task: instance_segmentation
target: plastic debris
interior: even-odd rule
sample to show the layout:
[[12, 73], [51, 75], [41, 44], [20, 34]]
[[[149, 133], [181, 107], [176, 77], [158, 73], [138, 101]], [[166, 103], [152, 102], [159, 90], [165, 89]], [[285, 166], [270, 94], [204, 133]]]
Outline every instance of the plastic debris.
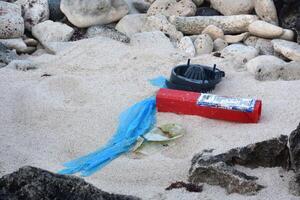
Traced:
[[156, 104], [155, 97], [150, 97], [134, 105], [121, 114], [119, 120], [119, 124], [118, 128], [116, 132], [109, 142], [102, 148], [94, 152], [82, 157], [64, 164], [65, 168], [58, 173], [62, 174], [72, 174], [80, 172], [82, 176], [88, 176], [94, 173], [122, 154], [130, 151], [135, 144], [138, 138], [146, 133], [151, 130], [156, 121]]
[[[156, 99], [157, 101], [157, 108], [158, 112], [171, 112], [179, 114], [194, 115], [215, 119], [244, 123], [257, 123], [261, 117], [262, 104], [261, 100], [242, 99], [223, 97], [211, 95], [218, 98], [212, 98], [207, 94], [175, 90], [166, 89], [162, 88], [157, 93]], [[205, 100], [203, 97], [209, 97], [209, 100]]]
[[179, 125], [175, 124], [165, 124], [160, 126], [153, 129], [149, 132], [139, 138], [138, 141], [132, 150], [135, 153], [146, 155], [150, 155], [163, 150], [172, 145], [170, 142], [177, 139], [181, 137], [185, 134], [185, 129]]
[[215, 64], [213, 68], [211, 67], [195, 64], [190, 64], [190, 59], [189, 59], [187, 64], [185, 65], [180, 65], [173, 68], [169, 81], [167, 80], [166, 82], [167, 88], [172, 89], [189, 91], [198, 92], [208, 92], [212, 91], [215, 87], [222, 79], [225, 75], [225, 72], [222, 71], [216, 68]]

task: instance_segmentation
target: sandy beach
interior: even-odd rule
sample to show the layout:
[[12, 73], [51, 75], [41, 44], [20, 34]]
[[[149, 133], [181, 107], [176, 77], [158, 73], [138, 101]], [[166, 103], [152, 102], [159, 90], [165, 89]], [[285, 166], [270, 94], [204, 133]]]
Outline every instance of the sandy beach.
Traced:
[[[46, 54], [28, 58], [39, 64], [37, 70], [20, 71], [10, 68], [0, 68], [0, 176], [12, 172], [22, 166], [29, 165], [56, 172], [62, 168], [62, 163], [84, 155], [101, 147], [112, 135], [117, 127], [118, 117], [120, 113], [134, 103], [154, 94], [157, 89], [149, 84], [148, 80], [161, 75], [168, 78], [171, 69], [176, 65], [186, 62], [187, 58], [179, 51], [166, 43], [156, 43], [139, 39], [141, 35], [137, 34], [129, 45], [106, 38], [98, 37], [70, 43], [54, 55]], [[267, 187], [254, 196], [245, 196], [237, 194], [227, 195], [223, 188], [204, 184], [203, 193], [191, 193], [181, 189], [165, 191], [165, 188], [175, 181], [186, 181], [193, 155], [205, 149], [215, 149], [215, 153], [221, 153], [233, 148], [264, 140], [284, 134], [288, 135], [299, 124], [300, 112], [299, 102], [300, 96], [300, 81], [256, 81], [248, 71], [238, 72], [234, 70], [231, 61], [208, 54], [192, 58], [193, 63], [210, 65], [215, 64], [226, 73], [226, 77], [212, 93], [236, 97], [245, 97], [261, 99], [263, 103], [261, 119], [258, 124], [242, 124], [215, 120], [194, 116], [186, 116], [169, 113], [157, 113], [157, 124], [178, 123], [186, 129], [186, 134], [166, 150], [137, 160], [130, 155], [123, 155], [95, 174], [84, 179], [107, 192], [133, 195], [146, 199], [206, 199], [232, 199], [236, 200], [243, 199], [288, 199], [293, 200], [300, 199], [288, 193], [288, 183], [293, 173], [279, 168], [263, 168], [253, 169], [238, 167], [244, 172], [259, 177], [258, 183]], [[45, 73], [52, 76], [43, 76]]]

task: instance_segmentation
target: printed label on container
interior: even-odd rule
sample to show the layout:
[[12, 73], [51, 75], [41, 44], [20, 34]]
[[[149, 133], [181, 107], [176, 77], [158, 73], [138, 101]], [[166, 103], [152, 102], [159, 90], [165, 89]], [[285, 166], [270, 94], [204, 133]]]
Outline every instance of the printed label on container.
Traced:
[[229, 97], [219, 96], [211, 94], [207, 94], [203, 93], [204, 94], [201, 94], [197, 101], [197, 105], [203, 106], [207, 106], [211, 107], [220, 108], [231, 110], [235, 110], [245, 112], [253, 112], [256, 101], [255, 99], [237, 98], [233, 98]]

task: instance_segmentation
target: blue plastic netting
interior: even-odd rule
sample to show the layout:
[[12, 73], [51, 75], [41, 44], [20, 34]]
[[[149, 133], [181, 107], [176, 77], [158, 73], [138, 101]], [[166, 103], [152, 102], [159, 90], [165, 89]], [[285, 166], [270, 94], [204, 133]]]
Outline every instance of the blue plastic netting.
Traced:
[[119, 120], [119, 125], [117, 131], [107, 144], [102, 148], [94, 152], [82, 157], [64, 164], [65, 168], [58, 173], [63, 174], [72, 174], [80, 172], [82, 176], [88, 176], [94, 173], [119, 156], [124, 153], [129, 151], [134, 145], [136, 141], [139, 136], [143, 135], [153, 128], [156, 121], [156, 104], [155, 97], [150, 97], [136, 104], [129, 108], [120, 115]]

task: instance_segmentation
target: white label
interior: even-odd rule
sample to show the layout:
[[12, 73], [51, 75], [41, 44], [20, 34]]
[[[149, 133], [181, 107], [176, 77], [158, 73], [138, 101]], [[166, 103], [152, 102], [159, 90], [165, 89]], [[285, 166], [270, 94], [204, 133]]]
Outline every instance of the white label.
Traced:
[[204, 94], [201, 94], [197, 101], [197, 105], [203, 106], [207, 106], [211, 107], [220, 108], [231, 110], [235, 110], [245, 112], [253, 112], [256, 100], [254, 99], [239, 98], [235, 98], [220, 96], [215, 95], [211, 94], [207, 94], [203, 93]]

